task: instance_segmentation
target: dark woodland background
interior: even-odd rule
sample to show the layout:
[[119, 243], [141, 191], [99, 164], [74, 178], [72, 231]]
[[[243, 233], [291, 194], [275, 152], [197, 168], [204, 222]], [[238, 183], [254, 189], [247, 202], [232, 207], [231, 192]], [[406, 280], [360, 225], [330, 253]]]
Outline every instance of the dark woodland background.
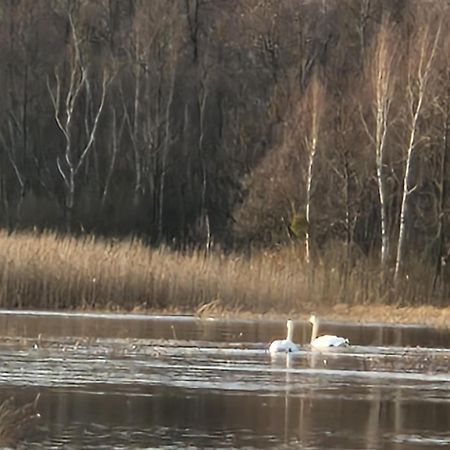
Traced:
[[[154, 243], [170, 242], [179, 247], [212, 243], [224, 248], [253, 245], [268, 246], [302, 240], [307, 233], [314, 251], [341, 242], [365, 254], [381, 251], [381, 211], [385, 211], [385, 235], [391, 259], [398, 241], [400, 223], [406, 224], [405, 254], [440, 268], [447, 259], [450, 102], [450, 5], [444, 1], [382, 0], [84, 0], [0, 0], [0, 184], [0, 226], [13, 230], [33, 228], [115, 235], [136, 234]], [[378, 131], [384, 130], [383, 158], [377, 161]], [[390, 84], [383, 97], [378, 96], [388, 75]], [[384, 190], [384, 204], [380, 203], [380, 185]], [[380, 42], [388, 47], [380, 57]], [[404, 195], [408, 206], [401, 215]], [[406, 163], [411, 164], [405, 184]]]

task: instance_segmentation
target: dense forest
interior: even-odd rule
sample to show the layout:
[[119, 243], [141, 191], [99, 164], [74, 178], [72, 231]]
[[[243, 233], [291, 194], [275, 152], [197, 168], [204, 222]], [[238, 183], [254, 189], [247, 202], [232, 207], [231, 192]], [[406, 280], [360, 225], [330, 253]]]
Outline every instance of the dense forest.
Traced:
[[434, 0], [0, 0], [0, 88], [3, 95], [0, 110], [0, 226], [12, 230], [35, 228], [114, 235], [135, 234], [155, 243], [170, 242], [177, 246], [218, 245], [222, 248], [266, 246], [300, 242], [307, 259], [334, 244], [362, 255], [373, 255], [400, 275], [409, 261], [426, 263], [438, 278], [449, 257], [450, 95], [450, 4]]

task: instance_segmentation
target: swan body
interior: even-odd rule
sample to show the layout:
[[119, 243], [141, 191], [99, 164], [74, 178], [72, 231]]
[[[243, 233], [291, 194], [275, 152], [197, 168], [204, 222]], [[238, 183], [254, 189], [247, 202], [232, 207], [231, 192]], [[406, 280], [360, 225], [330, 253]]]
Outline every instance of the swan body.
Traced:
[[313, 327], [312, 330], [311, 341], [310, 343], [313, 348], [317, 349], [321, 349], [335, 347], [341, 347], [349, 345], [349, 340], [346, 338], [340, 337], [333, 335], [324, 335], [317, 337], [320, 322], [318, 317], [312, 315], [309, 320]]
[[336, 336], [334, 335], [324, 335], [315, 339], [311, 342], [311, 346], [315, 348], [321, 348], [336, 347], [345, 346], [349, 344], [349, 340], [345, 338]]
[[280, 340], [276, 340], [272, 342], [269, 348], [269, 352], [272, 354], [281, 353], [286, 353], [297, 352], [301, 349], [293, 342], [293, 324], [292, 320], [287, 320], [287, 335], [286, 339]]

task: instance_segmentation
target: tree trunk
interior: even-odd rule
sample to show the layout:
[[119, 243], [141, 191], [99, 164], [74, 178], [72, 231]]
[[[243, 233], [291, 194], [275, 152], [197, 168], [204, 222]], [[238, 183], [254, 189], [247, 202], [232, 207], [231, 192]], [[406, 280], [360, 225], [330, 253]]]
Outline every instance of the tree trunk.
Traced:
[[310, 133], [306, 141], [306, 145], [308, 150], [308, 168], [306, 184], [306, 199], [305, 216], [306, 222], [305, 245], [305, 260], [308, 265], [310, 263], [311, 255], [311, 241], [310, 237], [311, 225], [311, 217], [312, 187], [314, 167], [317, 153], [317, 149], [319, 134], [319, 125], [320, 115], [324, 106], [324, 92], [317, 73], [315, 73], [311, 81], [310, 90], [310, 105], [308, 105], [308, 111], [311, 115]]
[[405, 264], [406, 245], [407, 237], [407, 225], [410, 220], [410, 195], [415, 190], [413, 168], [413, 159], [415, 154], [416, 140], [416, 136], [418, 132], [418, 121], [422, 111], [425, 96], [427, 92], [432, 64], [437, 49], [440, 33], [440, 23], [434, 36], [431, 35], [429, 25], [424, 28], [421, 35], [417, 41], [418, 47], [417, 69], [415, 73], [410, 73], [408, 90], [411, 113], [410, 135], [406, 155], [406, 165], [403, 180], [403, 187], [399, 226], [399, 232], [394, 277], [395, 281], [397, 282]]
[[[450, 136], [450, 90], [448, 90], [445, 102], [445, 115], [443, 135], [443, 141], [441, 158], [439, 170], [438, 193], [438, 220], [436, 238], [437, 242], [437, 246], [435, 266], [435, 272], [433, 280], [433, 290], [436, 290], [437, 283], [442, 274], [442, 267], [445, 263], [447, 255], [446, 246], [446, 231], [447, 227], [446, 212], [446, 206], [449, 192], [450, 162], [450, 144], [449, 140]], [[442, 287], [444, 292], [444, 285]]]
[[389, 259], [390, 245], [390, 236], [388, 227], [387, 206], [387, 179], [385, 163], [386, 138], [388, 130], [390, 109], [393, 96], [394, 82], [395, 82], [393, 70], [393, 59], [396, 53], [396, 36], [394, 36], [392, 27], [385, 18], [379, 29], [373, 56], [373, 65], [370, 73], [373, 89], [375, 116], [375, 129], [374, 133], [370, 131], [364, 116], [362, 116], [364, 126], [368, 136], [374, 147], [375, 153], [376, 175], [377, 188], [379, 201], [380, 219], [381, 241], [381, 263], [384, 267]]
[[167, 102], [166, 100], [165, 117], [165, 128], [164, 145], [162, 150], [161, 163], [161, 173], [159, 190], [158, 215], [158, 241], [161, 241], [163, 234], [163, 220], [164, 206], [165, 186], [167, 167], [167, 161], [171, 143], [171, 112], [173, 104], [176, 78], [176, 61], [172, 67], [172, 71]]

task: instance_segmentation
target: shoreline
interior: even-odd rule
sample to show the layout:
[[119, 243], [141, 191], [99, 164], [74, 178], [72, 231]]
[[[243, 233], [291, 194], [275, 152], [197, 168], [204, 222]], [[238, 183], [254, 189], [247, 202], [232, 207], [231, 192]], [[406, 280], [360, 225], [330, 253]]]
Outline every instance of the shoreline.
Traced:
[[312, 308], [305, 312], [293, 311], [286, 313], [270, 311], [266, 312], [238, 311], [217, 307], [205, 308], [199, 312], [174, 308], [153, 309], [135, 308], [131, 310], [119, 309], [55, 309], [51, 310], [39, 309], [0, 309], [0, 315], [60, 315], [101, 316], [110, 317], [116, 315], [122, 318], [139, 319], [139, 316], [184, 317], [204, 319], [261, 320], [285, 320], [289, 318], [294, 320], [307, 321], [311, 311], [319, 315], [324, 322], [345, 323], [349, 325], [363, 325], [372, 326], [395, 325], [419, 327], [431, 327], [445, 329], [450, 329], [450, 308], [446, 307], [441, 308], [430, 306], [406, 307], [399, 307], [388, 305], [351, 305], [339, 304], [328, 308], [322, 307]]
[[[450, 307], [445, 306], [439, 307], [430, 305], [412, 306], [382, 305], [352, 305], [342, 303], [334, 305], [302, 305], [302, 310], [292, 310], [288, 312], [269, 311], [265, 312], [249, 311], [242, 310], [236, 311], [221, 307], [214, 304], [210, 309], [208, 304], [199, 308], [200, 312], [183, 311], [184, 314], [192, 314], [198, 317], [218, 317], [242, 319], [255, 319], [284, 320], [288, 318], [307, 321], [312, 313], [320, 316], [323, 322], [330, 322], [366, 325], [398, 325], [423, 327], [450, 328]], [[159, 311], [154, 313], [181, 314], [180, 310], [170, 310]], [[145, 312], [135, 308], [135, 312]]]
[[303, 312], [292, 311], [285, 314], [277, 312], [258, 313], [254, 312], [244, 312], [222, 311], [218, 314], [211, 313], [210, 316], [236, 318], [255, 319], [259, 318], [279, 320], [284, 320], [288, 317], [297, 320], [307, 320], [311, 312], [319, 315], [324, 322], [336, 322], [360, 325], [404, 325], [421, 327], [450, 328], [450, 308], [446, 307], [440, 308], [431, 306], [403, 307], [399, 307], [387, 305], [351, 305], [339, 304], [334, 306], [326, 307], [321, 306], [307, 310]]

